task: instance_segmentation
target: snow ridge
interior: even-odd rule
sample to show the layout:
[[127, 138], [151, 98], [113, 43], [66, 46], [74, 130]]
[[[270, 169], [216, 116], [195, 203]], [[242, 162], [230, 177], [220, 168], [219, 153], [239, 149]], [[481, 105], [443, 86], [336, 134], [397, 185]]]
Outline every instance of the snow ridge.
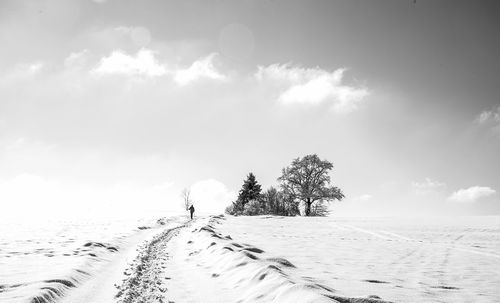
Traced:
[[288, 260], [267, 255], [263, 250], [248, 244], [235, 242], [229, 235], [223, 235], [217, 231], [216, 227], [225, 217], [221, 215], [212, 217], [192, 224], [190, 232], [180, 235], [178, 240], [186, 244], [188, 248], [177, 252], [186, 254], [178, 259], [195, 264], [200, 268], [200, 276], [202, 271], [208, 272], [210, 277], [217, 280], [216, 285], [220, 285], [227, 289], [231, 289], [240, 296], [236, 301], [240, 303], [253, 302], [273, 302], [280, 303], [297, 302], [299, 297], [301, 302], [308, 302], [372, 303], [388, 302], [375, 298], [349, 298], [338, 296], [333, 288], [319, 283], [312, 278], [300, 277], [294, 273], [295, 266]]

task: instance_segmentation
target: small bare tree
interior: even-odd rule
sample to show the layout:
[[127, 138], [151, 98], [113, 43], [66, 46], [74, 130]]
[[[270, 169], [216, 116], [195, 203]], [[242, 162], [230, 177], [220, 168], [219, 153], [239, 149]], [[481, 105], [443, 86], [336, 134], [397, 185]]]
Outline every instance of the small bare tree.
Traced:
[[183, 205], [186, 211], [188, 211], [190, 206], [192, 203], [190, 195], [190, 189], [186, 188], [182, 190], [181, 195], [181, 196], [183, 200]]

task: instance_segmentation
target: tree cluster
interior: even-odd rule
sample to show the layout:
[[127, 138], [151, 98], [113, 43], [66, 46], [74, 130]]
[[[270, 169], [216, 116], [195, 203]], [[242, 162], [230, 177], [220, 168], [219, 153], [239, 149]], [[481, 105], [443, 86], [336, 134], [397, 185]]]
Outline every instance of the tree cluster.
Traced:
[[333, 164], [325, 160], [321, 160], [316, 154], [294, 159], [290, 165], [282, 169], [282, 175], [278, 178], [279, 186], [278, 188], [272, 186], [263, 192], [253, 173], [249, 173], [241, 188], [237, 199], [231, 205], [226, 208], [226, 213], [234, 215], [261, 215], [265, 214], [287, 216], [293, 216], [302, 214], [306, 216], [324, 216], [328, 215], [328, 202], [335, 200], [340, 200], [345, 197], [341, 190], [337, 187], [331, 185], [331, 180], [329, 173], [333, 168]]

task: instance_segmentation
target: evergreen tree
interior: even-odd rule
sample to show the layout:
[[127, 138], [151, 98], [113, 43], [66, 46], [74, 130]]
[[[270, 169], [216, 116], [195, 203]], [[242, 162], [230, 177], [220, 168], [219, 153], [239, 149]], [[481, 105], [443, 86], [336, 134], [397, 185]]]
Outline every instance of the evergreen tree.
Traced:
[[259, 200], [261, 196], [261, 185], [257, 182], [254, 174], [253, 173], [249, 173], [246, 180], [244, 182], [238, 196], [237, 202], [244, 207], [249, 201], [254, 200]]

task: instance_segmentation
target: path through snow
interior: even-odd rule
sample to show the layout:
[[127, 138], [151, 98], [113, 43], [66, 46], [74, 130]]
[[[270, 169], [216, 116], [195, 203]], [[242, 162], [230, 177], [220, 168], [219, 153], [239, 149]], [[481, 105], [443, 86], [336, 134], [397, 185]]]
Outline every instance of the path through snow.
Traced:
[[161, 302], [186, 302], [190, 303], [203, 302], [277, 302], [313, 302], [317, 303], [328, 302], [355, 303], [384, 302], [375, 298], [348, 298], [339, 296], [330, 286], [319, 283], [312, 277], [305, 278], [297, 275], [295, 266], [287, 260], [270, 255], [261, 249], [241, 242], [219, 232], [217, 225], [226, 220], [224, 216], [215, 216], [195, 220], [181, 227], [164, 231], [142, 247], [140, 253], [127, 272], [128, 277], [119, 288], [118, 303]]

